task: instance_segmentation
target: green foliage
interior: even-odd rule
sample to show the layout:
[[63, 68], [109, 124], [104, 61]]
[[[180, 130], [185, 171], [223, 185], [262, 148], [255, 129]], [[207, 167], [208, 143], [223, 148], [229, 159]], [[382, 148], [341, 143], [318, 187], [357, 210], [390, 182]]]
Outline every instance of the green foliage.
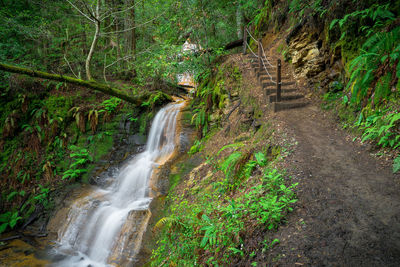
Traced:
[[33, 198], [37, 204], [38, 203], [41, 204], [46, 208], [49, 202], [48, 201], [49, 190], [51, 190], [47, 187], [45, 187], [40, 184], [39, 185], [39, 189], [40, 189], [39, 193], [34, 196]]
[[19, 216], [19, 212], [17, 211], [13, 212], [8, 212], [1, 214], [0, 215], [0, 234], [4, 232], [7, 228], [8, 227], [12, 229], [16, 226], [17, 222], [23, 218]]
[[242, 155], [240, 152], [235, 152], [231, 154], [230, 154], [226, 160], [221, 164], [221, 169], [224, 173], [225, 175], [228, 179], [232, 178], [233, 172], [234, 174], [234, 169], [235, 167]]
[[202, 134], [204, 136], [206, 135], [209, 129], [209, 116], [207, 113], [205, 108], [200, 108], [202, 109], [195, 109], [193, 113], [194, 113], [191, 123], [195, 125], [196, 127]]
[[[160, 266], [161, 263], [166, 265], [185, 266], [207, 265], [220, 266], [229, 265], [234, 257], [244, 257], [251, 254], [243, 245], [243, 241], [239, 233], [245, 230], [245, 225], [252, 221], [269, 229], [276, 228], [282, 220], [284, 215], [291, 210], [290, 205], [295, 202], [293, 190], [295, 184], [289, 187], [285, 186], [285, 180], [278, 171], [266, 169], [261, 184], [249, 188], [242, 186], [242, 193], [237, 196], [222, 196], [218, 188], [214, 191], [207, 191], [203, 193], [192, 194], [194, 201], [188, 202], [182, 197], [171, 197], [172, 203], [169, 217], [162, 218], [156, 225], [155, 230], [159, 235], [157, 246], [152, 255], [152, 266]], [[222, 168], [228, 172], [232, 165], [240, 156], [240, 152], [233, 152], [222, 164]], [[265, 155], [259, 152], [255, 154], [256, 162], [264, 166], [266, 162]], [[279, 241], [274, 240], [267, 249]]]
[[191, 147], [189, 151], [188, 152], [189, 155], [192, 155], [196, 153], [201, 151], [203, 148], [203, 142], [200, 140], [195, 140], [193, 145]]
[[78, 147], [73, 145], [72, 145], [68, 148], [73, 152], [69, 155], [72, 159], [72, 161], [68, 169], [64, 173], [62, 179], [66, 179], [67, 178], [71, 179], [75, 179], [79, 177], [83, 174], [87, 172], [88, 170], [82, 167], [89, 162], [93, 160], [92, 156], [90, 155], [87, 149]]
[[[334, 19], [330, 24], [329, 28], [330, 30], [336, 26], [334, 25], [339, 25], [340, 29], [342, 30], [342, 34], [340, 40], [345, 39], [347, 32], [345, 27], [350, 23], [354, 23], [360, 21], [362, 26], [359, 29], [359, 33], [363, 34], [367, 37], [375, 33], [377, 29], [381, 28], [395, 19], [395, 15], [388, 9], [390, 9], [389, 4], [384, 5], [374, 4], [368, 8], [363, 10], [359, 10], [345, 15], [342, 19]], [[372, 26], [369, 26], [367, 22], [369, 20], [373, 21]]]
[[143, 102], [141, 106], [145, 107], [149, 107], [153, 108], [156, 104], [161, 104], [165, 102], [167, 101], [165, 100], [171, 100], [169, 96], [160, 91], [156, 92], [158, 93], [152, 94], [151, 94], [148, 100]]
[[99, 113], [106, 112], [110, 113], [108, 114], [115, 112], [115, 111], [118, 106], [122, 101], [121, 99], [114, 97], [110, 97], [112, 98], [103, 101], [101, 105], [104, 108], [99, 110]]
[[300, 17], [303, 17], [307, 10], [311, 11], [312, 15], [316, 14], [322, 17], [325, 15], [328, 10], [328, 8], [323, 6], [323, 1], [321, 0], [308, 1], [296, 0], [291, 0], [289, 4], [289, 13], [298, 13]]
[[[400, 76], [400, 65], [397, 63], [400, 56], [400, 46], [398, 45], [400, 41], [400, 26], [391, 31], [378, 33], [368, 39], [363, 46], [361, 50], [361, 54], [352, 61], [349, 67], [349, 71], [351, 75], [347, 87], [352, 92], [352, 103], [358, 103], [374, 94], [373, 99], [377, 103], [391, 94], [391, 86], [393, 79], [397, 80]], [[371, 88], [372, 83], [377, 80], [378, 81], [375, 87]], [[396, 76], [391, 74], [395, 72]]]
[[363, 131], [362, 142], [369, 140], [376, 141], [380, 146], [385, 147], [389, 147], [393, 149], [400, 147], [400, 134], [397, 129], [400, 124], [400, 113], [394, 112], [388, 112], [388, 110], [384, 110], [382, 111], [378, 110], [366, 118], [364, 122], [363, 117], [363, 113], [360, 114], [359, 121], [356, 125]]
[[219, 156], [223, 150], [224, 151], [225, 149], [232, 148], [238, 148], [244, 146], [244, 144], [242, 143], [232, 143], [234, 144], [229, 144], [224, 146], [217, 152], [217, 156]]
[[263, 185], [259, 185], [243, 197], [244, 201], [248, 205], [246, 210], [250, 216], [257, 219], [269, 229], [275, 228], [282, 219], [286, 212], [292, 210], [290, 204], [297, 202], [295, 201], [292, 189], [298, 184], [291, 185], [290, 187], [285, 186], [283, 176], [275, 170], [266, 170], [264, 177]]

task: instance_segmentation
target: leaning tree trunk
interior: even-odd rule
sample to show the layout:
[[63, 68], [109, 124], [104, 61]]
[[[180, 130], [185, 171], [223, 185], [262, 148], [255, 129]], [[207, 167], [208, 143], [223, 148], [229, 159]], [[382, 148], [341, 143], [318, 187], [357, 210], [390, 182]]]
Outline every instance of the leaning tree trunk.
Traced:
[[87, 80], [92, 80], [92, 78], [90, 70], [90, 65], [93, 55], [98, 39], [100, 31], [100, 23], [101, 23], [99, 19], [99, 4], [100, 0], [98, 0], [96, 6], [96, 15], [95, 28], [95, 32], [91, 46], [90, 50], [87, 57], [85, 65]]
[[239, 2], [237, 8], [236, 12], [236, 16], [237, 32], [237, 36], [239, 39], [243, 38], [243, 14], [242, 9], [240, 4]]
[[[134, 4], [135, 6], [135, 0], [131, 0], [131, 4], [133, 7], [131, 10], [131, 28], [132, 26], [131, 35], [131, 51], [132, 61], [135, 61], [136, 53], [136, 26], [135, 9]], [[129, 71], [131, 71], [133, 77], [136, 77], [136, 71], [134, 67]]]

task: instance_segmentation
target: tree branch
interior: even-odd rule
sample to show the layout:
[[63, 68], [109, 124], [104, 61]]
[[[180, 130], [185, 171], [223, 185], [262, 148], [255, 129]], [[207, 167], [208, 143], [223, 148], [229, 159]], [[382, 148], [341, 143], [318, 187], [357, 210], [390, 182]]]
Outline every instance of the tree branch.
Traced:
[[95, 23], [95, 20], [91, 18], [86, 14], [83, 12], [71, 2], [69, 0], [65, 0], [73, 7], [83, 16], [93, 23]]

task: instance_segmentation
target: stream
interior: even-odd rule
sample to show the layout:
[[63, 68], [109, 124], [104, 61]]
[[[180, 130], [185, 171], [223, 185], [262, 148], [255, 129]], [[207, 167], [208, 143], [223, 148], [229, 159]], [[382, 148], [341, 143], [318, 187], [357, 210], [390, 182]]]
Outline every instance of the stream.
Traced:
[[151, 215], [149, 206], [155, 193], [152, 188], [157, 178], [156, 168], [168, 160], [174, 153], [178, 143], [177, 124], [178, 115], [186, 102], [179, 101], [168, 105], [160, 110], [153, 120], [145, 150], [130, 160], [112, 177], [107, 178], [105, 187], [92, 187], [89, 192], [80, 198], [76, 199], [68, 209], [68, 213], [63, 223], [58, 230], [58, 238], [56, 247], [52, 251], [52, 266], [93, 266], [116, 266], [132, 265], [140, 249], [142, 238]]

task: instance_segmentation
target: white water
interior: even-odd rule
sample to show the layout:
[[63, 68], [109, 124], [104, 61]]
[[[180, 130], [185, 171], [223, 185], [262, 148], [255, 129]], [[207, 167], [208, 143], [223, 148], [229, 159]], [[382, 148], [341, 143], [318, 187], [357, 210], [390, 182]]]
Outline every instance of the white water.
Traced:
[[68, 255], [63, 260], [56, 262], [53, 266], [106, 266], [110, 253], [117, 242], [124, 242], [117, 239], [130, 211], [148, 209], [151, 199], [149, 195], [149, 181], [157, 161], [161, 158], [167, 157], [174, 152], [176, 131], [177, 116], [183, 103], [177, 104], [171, 104], [160, 110], [153, 121], [145, 151], [139, 154], [128, 163], [119, 173], [109, 187], [105, 189], [97, 188], [88, 196], [79, 200], [70, 208], [67, 220], [59, 232], [59, 246], [56, 250], [57, 255]]

